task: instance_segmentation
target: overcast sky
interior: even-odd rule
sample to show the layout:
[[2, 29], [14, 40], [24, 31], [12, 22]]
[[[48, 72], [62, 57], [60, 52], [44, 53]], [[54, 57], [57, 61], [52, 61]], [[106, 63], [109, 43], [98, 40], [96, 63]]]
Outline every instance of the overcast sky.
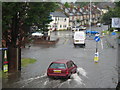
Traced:
[[[91, 2], [89, 1], [94, 2], [109, 2], [113, 1], [111, 2], [116, 1], [114, 0], [62, 0], [60, 1], [64, 3], [65, 2], [77, 2], [75, 1], [80, 2]], [[119, 0], [116, 0], [117, 1]]]
[[61, 0], [61, 2], [64, 2], [62, 3], [67, 2], [76, 2], [78, 0]]

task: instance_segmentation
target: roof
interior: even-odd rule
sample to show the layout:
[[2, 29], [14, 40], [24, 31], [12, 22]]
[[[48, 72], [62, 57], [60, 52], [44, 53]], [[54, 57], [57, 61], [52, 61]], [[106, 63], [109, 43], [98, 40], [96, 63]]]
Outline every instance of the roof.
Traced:
[[114, 8], [115, 6], [115, 4], [111, 2], [100, 2], [102, 3], [97, 3], [99, 4], [95, 5], [101, 9], [107, 9], [108, 5], [110, 8]]
[[68, 61], [72, 61], [70, 60], [66, 60], [62, 59], [62, 60], [53, 61], [52, 63], [67, 63]]
[[67, 17], [65, 14], [59, 11], [57, 11], [50, 13], [54, 16], [52, 17]]

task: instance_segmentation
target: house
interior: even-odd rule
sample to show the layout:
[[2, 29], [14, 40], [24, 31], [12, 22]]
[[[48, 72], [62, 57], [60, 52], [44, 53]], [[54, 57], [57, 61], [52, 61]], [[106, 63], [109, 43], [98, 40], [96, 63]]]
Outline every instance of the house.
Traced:
[[[91, 18], [91, 22], [92, 22], [92, 24], [96, 24], [100, 20], [100, 17], [101, 17], [102, 13], [101, 9], [98, 8], [96, 5], [94, 5], [94, 3], [92, 3], [92, 5], [91, 5], [91, 9], [90, 9], [90, 4], [88, 4], [87, 6], [84, 7], [86, 10], [85, 11], [87, 11], [89, 15], [89, 19], [88, 22], [90, 22], [90, 18]], [[91, 10], [91, 13], [90, 13]], [[90, 15], [91, 14], [91, 15]], [[88, 18], [87, 19], [88, 19]]]
[[69, 26], [69, 19], [65, 14], [60, 11], [54, 11], [56, 12], [51, 12], [51, 19], [54, 21], [50, 22], [49, 27], [50, 29], [55, 30], [55, 29], [58, 30], [67, 30], [67, 29]]
[[115, 7], [115, 3], [111, 2], [103, 2], [99, 3], [96, 5], [100, 10], [101, 8], [102, 14], [107, 13], [109, 8], [114, 8]]
[[[53, 19], [53, 23], [52, 21], [51, 26], [53, 28], [55, 28], [55, 25], [58, 30], [60, 29], [66, 29], [66, 27], [71, 27], [84, 25], [82, 26], [89, 26], [90, 24], [90, 19], [93, 26], [94, 25], [101, 20], [100, 19], [101, 15], [103, 15], [103, 11], [97, 6], [93, 3], [92, 3], [90, 7], [90, 4], [89, 4], [83, 7], [78, 6], [80, 5], [76, 6], [72, 3], [71, 3], [69, 8], [67, 8], [62, 4], [60, 4], [61, 13], [63, 13], [58, 15], [56, 17], [54, 13], [53, 16], [54, 14]], [[62, 16], [58, 16], [61, 15], [63, 15], [64, 14], [64, 18], [63, 21], [62, 21], [60, 22], [59, 19], [57, 19], [57, 18]], [[67, 22], [66, 20], [67, 25], [61, 25], [60, 24], [62, 22], [63, 23], [61, 24], [65, 24], [64, 20], [66, 17]], [[62, 26], [65, 26], [63, 28], [62, 27]], [[56, 19], [54, 20], [55, 17]], [[91, 9], [90, 8], [91, 6]], [[90, 12], [91, 11], [91, 14]], [[63, 16], [62, 17], [63, 18]]]

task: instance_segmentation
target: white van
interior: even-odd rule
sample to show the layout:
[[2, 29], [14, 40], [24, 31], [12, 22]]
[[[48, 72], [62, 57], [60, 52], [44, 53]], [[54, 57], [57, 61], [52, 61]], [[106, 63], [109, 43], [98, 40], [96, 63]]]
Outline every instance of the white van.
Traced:
[[76, 45], [80, 45], [79, 46], [81, 45], [85, 47], [85, 42], [86, 36], [84, 31], [78, 31], [74, 33], [74, 42], [73, 43], [76, 48]]

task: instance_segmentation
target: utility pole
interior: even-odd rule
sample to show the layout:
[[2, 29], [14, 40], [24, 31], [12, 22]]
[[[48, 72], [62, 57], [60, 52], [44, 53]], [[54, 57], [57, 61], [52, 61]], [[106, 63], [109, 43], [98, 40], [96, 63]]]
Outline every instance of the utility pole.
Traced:
[[91, 17], [92, 19], [91, 14], [91, 0], [90, 1], [90, 31], [92, 31], [92, 27], [91, 22], [92, 22]]

